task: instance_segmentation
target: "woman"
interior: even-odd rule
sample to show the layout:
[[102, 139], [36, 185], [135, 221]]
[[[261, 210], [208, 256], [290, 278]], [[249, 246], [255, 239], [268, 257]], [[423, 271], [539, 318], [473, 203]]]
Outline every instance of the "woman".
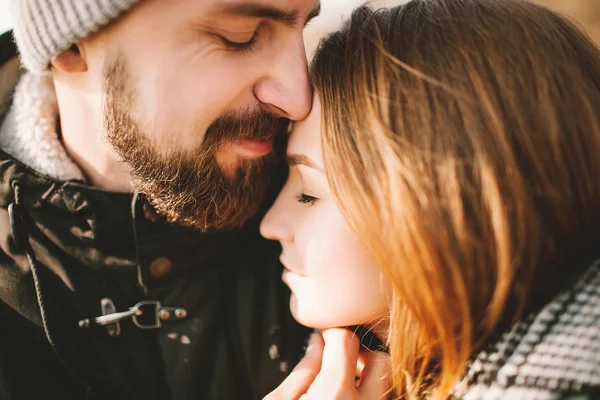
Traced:
[[291, 310], [299, 322], [317, 328], [365, 325], [388, 345], [391, 362], [391, 382], [397, 397], [444, 399], [454, 396], [475, 399], [562, 398], [576, 393], [587, 399], [600, 395], [600, 265], [594, 261], [600, 258], [600, 52], [585, 35], [562, 17], [531, 3], [514, 0], [417, 0], [380, 13], [360, 8], [346, 26], [323, 42], [310, 68], [317, 97], [311, 116], [294, 127], [288, 147], [290, 178], [261, 226], [263, 236], [282, 242], [283, 279], [292, 290]]

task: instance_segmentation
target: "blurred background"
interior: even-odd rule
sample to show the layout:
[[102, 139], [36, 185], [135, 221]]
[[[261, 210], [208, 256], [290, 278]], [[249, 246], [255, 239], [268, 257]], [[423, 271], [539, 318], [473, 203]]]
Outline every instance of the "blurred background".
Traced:
[[9, 1], [16, 1], [14, 0], [0, 0], [0, 33], [1, 33], [9, 29], [10, 29], [11, 25], [10, 14], [9, 16], [8, 7]]
[[[306, 30], [306, 44], [309, 54], [313, 51], [321, 37], [338, 28], [343, 20], [351, 13], [352, 9], [366, 0], [322, 0], [322, 15], [313, 21]], [[571, 17], [584, 27], [596, 43], [600, 43], [600, 0], [532, 0], [566, 14]], [[11, 28], [11, 24], [10, 13], [8, 12], [9, 2], [18, 0], [0, 0], [0, 32], [3, 32]], [[366, 1], [376, 7], [383, 7], [403, 3], [408, 0], [371, 0]]]

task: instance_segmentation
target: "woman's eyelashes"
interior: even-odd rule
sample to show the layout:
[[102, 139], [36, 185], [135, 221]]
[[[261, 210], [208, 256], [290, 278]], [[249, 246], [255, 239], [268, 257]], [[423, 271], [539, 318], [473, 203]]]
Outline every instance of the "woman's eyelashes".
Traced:
[[297, 196], [297, 200], [299, 203], [306, 204], [310, 206], [313, 206], [319, 199], [313, 196], [303, 193], [301, 193], [301, 194]]

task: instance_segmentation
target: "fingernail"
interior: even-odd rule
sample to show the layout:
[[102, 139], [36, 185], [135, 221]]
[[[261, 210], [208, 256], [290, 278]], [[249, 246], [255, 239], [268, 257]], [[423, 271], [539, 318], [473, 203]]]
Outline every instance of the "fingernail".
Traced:
[[310, 342], [313, 336], [313, 335], [317, 333], [316, 330], [313, 330], [313, 333], [308, 336], [303, 347], [303, 353], [306, 353]]
[[314, 345], [318, 339], [319, 335], [320, 334], [314, 333], [310, 336], [305, 352], [305, 354], [308, 354], [314, 347]]

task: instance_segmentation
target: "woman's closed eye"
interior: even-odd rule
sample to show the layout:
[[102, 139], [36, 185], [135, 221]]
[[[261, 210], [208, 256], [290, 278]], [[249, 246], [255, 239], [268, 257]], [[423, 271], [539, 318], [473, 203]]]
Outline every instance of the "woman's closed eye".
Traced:
[[313, 206], [319, 199], [313, 196], [309, 195], [305, 193], [301, 193], [301, 194], [297, 196], [297, 200], [299, 203], [306, 204], [310, 206]]

